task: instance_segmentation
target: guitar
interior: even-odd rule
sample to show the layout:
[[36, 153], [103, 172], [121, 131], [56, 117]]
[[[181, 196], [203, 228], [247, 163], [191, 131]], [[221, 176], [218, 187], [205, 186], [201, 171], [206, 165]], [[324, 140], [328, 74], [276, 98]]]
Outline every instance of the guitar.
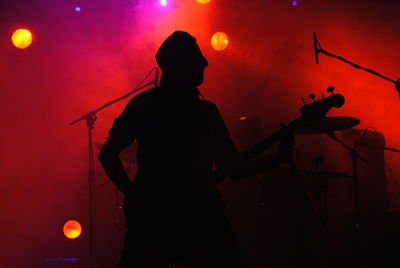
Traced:
[[[340, 94], [333, 94], [334, 87], [330, 87], [326, 90], [332, 94], [330, 97], [325, 97], [315, 102], [315, 96], [311, 96], [313, 102], [303, 105], [300, 109], [301, 115], [282, 128], [262, 140], [242, 153], [240, 154], [244, 158], [251, 159], [262, 153], [274, 145], [281, 140], [288, 132], [292, 132], [303, 124], [308, 121], [314, 120], [316, 121], [325, 117], [329, 110], [334, 107], [338, 108], [344, 105], [345, 101], [344, 97]], [[213, 172], [213, 176], [217, 184], [225, 180], [226, 176], [224, 171], [220, 169]]]

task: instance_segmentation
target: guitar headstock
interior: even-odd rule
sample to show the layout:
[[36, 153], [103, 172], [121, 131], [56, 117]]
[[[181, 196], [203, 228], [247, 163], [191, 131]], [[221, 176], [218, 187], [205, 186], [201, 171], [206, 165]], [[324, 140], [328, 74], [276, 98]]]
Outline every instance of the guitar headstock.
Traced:
[[331, 96], [326, 97], [322, 96], [323, 97], [319, 100], [315, 100], [315, 96], [313, 93], [309, 96], [312, 100], [312, 102], [304, 105], [300, 110], [302, 116], [311, 119], [317, 119], [325, 117], [329, 110], [334, 107], [338, 108], [344, 105], [345, 101], [344, 97], [340, 94], [335, 94], [333, 93], [334, 89], [334, 87], [328, 87], [327, 92], [331, 93]]

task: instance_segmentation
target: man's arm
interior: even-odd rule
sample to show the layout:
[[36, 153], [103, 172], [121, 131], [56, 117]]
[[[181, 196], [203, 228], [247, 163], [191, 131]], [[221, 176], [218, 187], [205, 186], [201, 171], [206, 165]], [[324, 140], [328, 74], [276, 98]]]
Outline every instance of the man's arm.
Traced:
[[115, 135], [110, 135], [101, 150], [99, 154], [98, 158], [108, 176], [118, 189], [125, 194], [129, 193], [133, 185], [119, 157], [119, 155], [126, 146], [126, 144], [122, 139]]
[[133, 185], [119, 157], [120, 153], [135, 140], [136, 136], [133, 126], [137, 126], [136, 114], [137, 105], [136, 98], [133, 98], [128, 104], [118, 118], [116, 118], [109, 132], [109, 136], [99, 154], [98, 158], [108, 176], [118, 189], [125, 194], [128, 194], [131, 190]]

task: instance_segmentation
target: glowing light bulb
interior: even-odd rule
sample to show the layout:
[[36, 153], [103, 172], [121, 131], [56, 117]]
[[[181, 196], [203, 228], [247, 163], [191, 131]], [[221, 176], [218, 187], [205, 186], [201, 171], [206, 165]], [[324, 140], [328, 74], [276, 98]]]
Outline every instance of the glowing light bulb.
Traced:
[[14, 46], [21, 49], [24, 49], [30, 46], [32, 42], [33, 39], [32, 34], [28, 29], [20, 28], [22, 29], [17, 29], [12, 35], [11, 39]]
[[77, 8], [76, 6], [74, 10], [77, 12], [80, 12], [81, 10], [81, 9], [78, 5]]
[[160, 0], [160, 4], [163, 6], [166, 6], [167, 4], [167, 0]]
[[82, 228], [79, 222], [74, 220], [70, 220], [66, 222], [63, 227], [63, 232], [66, 237], [70, 239], [74, 239], [80, 236], [81, 232], [82, 232]]
[[225, 49], [228, 45], [228, 43], [229, 43], [227, 34], [223, 32], [217, 32], [215, 33], [214, 33], [211, 39], [211, 44], [214, 49], [218, 51], [221, 51]]

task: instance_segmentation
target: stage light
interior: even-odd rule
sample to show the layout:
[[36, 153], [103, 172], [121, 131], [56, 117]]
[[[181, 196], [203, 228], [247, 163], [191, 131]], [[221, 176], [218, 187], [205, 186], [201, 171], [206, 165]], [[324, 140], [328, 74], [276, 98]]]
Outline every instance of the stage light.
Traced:
[[294, 0], [292, 2], [293, 7], [294, 6], [297, 6], [298, 5], [298, 1]]
[[77, 7], [76, 6], [74, 10], [76, 11], [74, 12], [80, 12], [81, 10], [82, 9], [78, 6]]
[[220, 51], [225, 50], [228, 45], [228, 37], [226, 33], [222, 32], [218, 32], [214, 33], [211, 39], [211, 44], [214, 49], [218, 51]]
[[79, 222], [74, 220], [70, 220], [66, 222], [63, 227], [63, 232], [66, 237], [70, 239], [74, 239], [80, 236], [81, 232], [82, 232], [82, 228]]
[[199, 3], [202, 4], [206, 4], [210, 2], [212, 0], [195, 0]]
[[167, 0], [160, 0], [160, 4], [163, 6], [166, 6], [167, 4]]
[[32, 34], [28, 29], [20, 28], [22, 29], [17, 29], [12, 35], [11, 39], [14, 46], [21, 49], [24, 49], [30, 46], [32, 42], [33, 38], [32, 39]]

